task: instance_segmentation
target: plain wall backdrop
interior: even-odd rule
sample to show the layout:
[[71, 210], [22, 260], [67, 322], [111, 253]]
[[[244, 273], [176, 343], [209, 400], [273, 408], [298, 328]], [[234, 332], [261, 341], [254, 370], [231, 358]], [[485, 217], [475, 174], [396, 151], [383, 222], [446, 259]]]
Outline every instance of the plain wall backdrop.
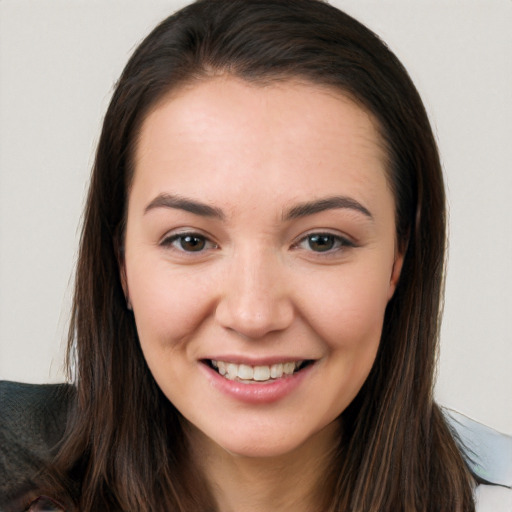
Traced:
[[[82, 0], [0, 0], [0, 378], [43, 383], [63, 380], [62, 361], [81, 211], [101, 121], [115, 82], [134, 47], [157, 22], [187, 2], [182, 1]], [[512, 0], [341, 0], [330, 2], [347, 11], [381, 35], [406, 66], [425, 101], [439, 144], [446, 177], [450, 214], [450, 249], [437, 395], [439, 402], [512, 435], [512, 170]]]

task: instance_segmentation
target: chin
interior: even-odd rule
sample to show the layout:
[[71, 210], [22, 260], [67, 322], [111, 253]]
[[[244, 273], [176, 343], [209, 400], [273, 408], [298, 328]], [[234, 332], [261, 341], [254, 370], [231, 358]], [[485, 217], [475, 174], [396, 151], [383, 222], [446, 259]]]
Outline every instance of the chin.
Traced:
[[300, 431], [293, 429], [290, 423], [280, 426], [275, 424], [272, 428], [260, 425], [253, 428], [243, 429], [241, 425], [236, 430], [211, 433], [211, 437], [201, 431], [202, 442], [211, 447], [215, 451], [219, 450], [232, 456], [243, 458], [275, 458], [291, 456], [295, 453], [306, 451], [318, 452], [320, 445], [334, 447], [337, 443], [339, 432], [338, 422], [335, 420], [327, 425], [313, 429], [300, 425]]
[[295, 451], [302, 443], [295, 444], [287, 442], [269, 442], [252, 440], [252, 442], [226, 443], [224, 446], [220, 445], [225, 451], [234, 456], [248, 458], [271, 458], [282, 457]]

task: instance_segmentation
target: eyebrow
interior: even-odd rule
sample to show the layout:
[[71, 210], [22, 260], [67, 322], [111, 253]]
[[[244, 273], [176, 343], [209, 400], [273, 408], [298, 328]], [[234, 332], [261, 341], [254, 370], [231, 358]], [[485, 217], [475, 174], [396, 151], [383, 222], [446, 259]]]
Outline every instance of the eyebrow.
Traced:
[[[369, 210], [356, 200], [345, 196], [333, 196], [313, 201], [302, 203], [293, 207], [283, 214], [283, 220], [287, 221], [315, 214], [324, 211], [334, 209], [350, 209], [361, 213], [373, 220], [373, 217]], [[192, 199], [177, 195], [167, 194], [160, 194], [145, 207], [144, 214], [156, 208], [163, 208], [180, 209], [201, 216], [215, 218], [221, 220], [225, 220], [225, 213], [220, 209]]]
[[220, 209], [195, 200], [176, 195], [168, 194], [160, 194], [149, 203], [145, 208], [144, 213], [157, 208], [167, 208], [183, 210], [200, 216], [216, 218], [221, 220], [225, 220], [225, 215]]
[[347, 209], [354, 210], [363, 214], [368, 218], [373, 220], [373, 216], [368, 209], [356, 200], [352, 198], [344, 196], [333, 196], [309, 202], [307, 202], [294, 206], [283, 215], [283, 219], [286, 221], [314, 214], [333, 209]]

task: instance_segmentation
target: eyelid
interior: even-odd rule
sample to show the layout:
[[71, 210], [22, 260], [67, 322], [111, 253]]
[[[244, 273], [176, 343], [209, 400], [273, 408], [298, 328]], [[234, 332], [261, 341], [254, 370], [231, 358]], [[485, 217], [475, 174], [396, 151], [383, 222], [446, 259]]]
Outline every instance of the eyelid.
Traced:
[[[177, 252], [191, 256], [197, 256], [202, 255], [209, 250], [218, 248], [219, 246], [216, 242], [212, 240], [212, 237], [198, 229], [190, 228], [179, 228], [166, 233], [157, 244], [164, 249], [173, 249]], [[185, 236], [197, 237], [205, 240], [206, 244], [211, 246], [210, 247], [197, 251], [187, 251], [173, 246], [173, 243]]]
[[332, 236], [340, 243], [339, 247], [322, 252], [309, 249], [308, 252], [311, 252], [319, 256], [331, 256], [338, 252], [353, 248], [358, 246], [357, 242], [350, 236], [337, 232], [326, 229], [314, 229], [302, 234], [293, 242], [292, 247], [294, 249], [299, 249], [300, 244], [306, 241], [310, 237], [315, 235]]

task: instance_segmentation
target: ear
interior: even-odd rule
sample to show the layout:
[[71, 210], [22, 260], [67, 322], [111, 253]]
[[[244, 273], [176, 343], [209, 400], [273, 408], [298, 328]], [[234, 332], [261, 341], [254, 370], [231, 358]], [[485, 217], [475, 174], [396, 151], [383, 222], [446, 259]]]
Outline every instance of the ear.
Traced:
[[404, 259], [404, 252], [396, 248], [395, 251], [395, 255], [393, 265], [391, 271], [390, 283], [389, 287], [388, 298], [388, 302], [393, 296], [395, 291], [400, 277]]

